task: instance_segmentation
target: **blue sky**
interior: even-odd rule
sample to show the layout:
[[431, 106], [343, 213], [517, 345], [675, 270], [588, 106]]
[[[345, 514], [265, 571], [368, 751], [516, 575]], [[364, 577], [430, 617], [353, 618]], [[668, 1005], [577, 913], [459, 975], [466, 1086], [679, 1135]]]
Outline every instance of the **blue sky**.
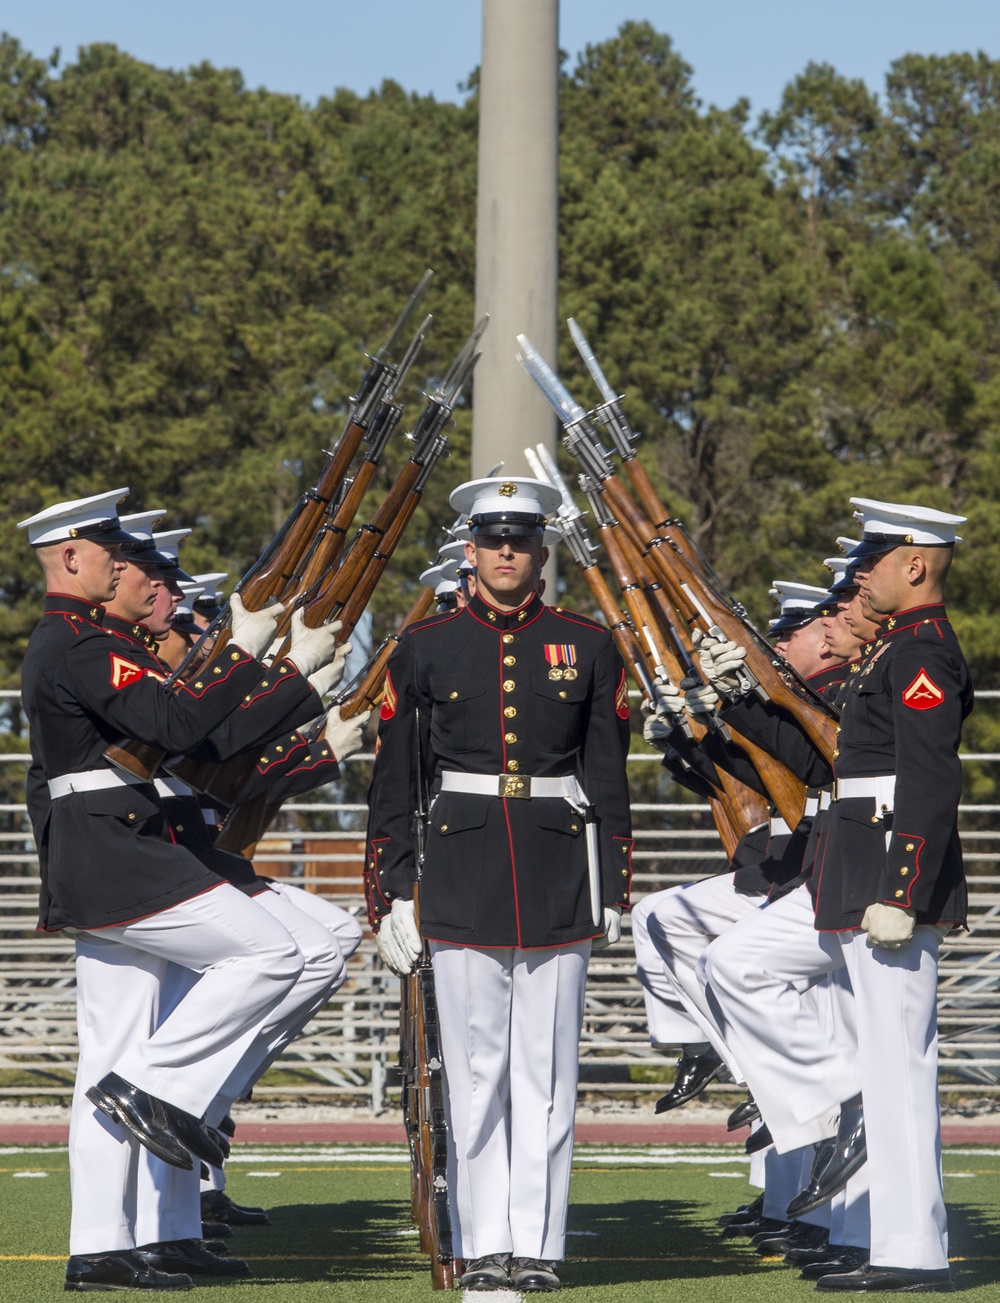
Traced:
[[[408, 89], [446, 99], [458, 98], [457, 88], [479, 61], [480, 0], [249, 0], [176, 0], [155, 6], [140, 0], [34, 0], [0, 18], [2, 26], [38, 56], [60, 46], [64, 61], [72, 60], [79, 45], [106, 40], [157, 66], [184, 67], [204, 60], [242, 70], [249, 84], [297, 94], [310, 101], [340, 85], [363, 93], [389, 76]], [[560, 42], [571, 54], [608, 37], [627, 19], [646, 19], [672, 36], [679, 51], [694, 68], [695, 88], [704, 101], [726, 106], [745, 94], [756, 111], [777, 106], [783, 86], [811, 59], [830, 62], [845, 75], [863, 78], [877, 91], [892, 60], [907, 52], [932, 53], [982, 49], [1000, 59], [1000, 0], [735, 0], [562, 0]]]

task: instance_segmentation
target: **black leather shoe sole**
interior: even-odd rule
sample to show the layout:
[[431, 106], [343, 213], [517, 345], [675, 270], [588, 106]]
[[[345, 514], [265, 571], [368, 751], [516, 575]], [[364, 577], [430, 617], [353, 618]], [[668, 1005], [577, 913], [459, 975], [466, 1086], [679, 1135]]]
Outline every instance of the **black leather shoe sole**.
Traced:
[[[165, 1120], [161, 1125], [157, 1115], [163, 1103], [137, 1090], [113, 1074], [108, 1074], [101, 1082], [85, 1091], [88, 1100], [114, 1122], [124, 1127], [148, 1150], [168, 1164], [184, 1170], [193, 1170], [192, 1155], [178, 1137], [174, 1135]], [[118, 1081], [124, 1089], [118, 1089]]]
[[750, 1204], [742, 1207], [732, 1212], [720, 1215], [717, 1219], [718, 1226], [724, 1226], [756, 1220], [762, 1215], [764, 1197], [762, 1193]]
[[835, 1256], [808, 1264], [804, 1264], [800, 1273], [800, 1279], [818, 1280], [825, 1276], [835, 1274], [846, 1274], [864, 1267], [868, 1261], [868, 1250], [856, 1248], [843, 1249]]
[[201, 1195], [201, 1211], [203, 1218], [221, 1221], [231, 1226], [268, 1226], [272, 1223], [264, 1208], [243, 1206], [234, 1203], [224, 1191], [211, 1191]]
[[660, 1114], [681, 1106], [697, 1097], [708, 1084], [721, 1075], [724, 1070], [724, 1064], [718, 1055], [712, 1051], [694, 1058], [683, 1058], [679, 1061], [675, 1082], [672, 1089], [658, 1099], [654, 1107], [654, 1114]]
[[816, 1292], [849, 1292], [858, 1293], [881, 1292], [907, 1292], [911, 1293], [952, 1292], [955, 1288], [949, 1270], [927, 1271], [875, 1267], [867, 1265], [856, 1270], [841, 1274], [827, 1274], [818, 1280], [815, 1287]]
[[727, 1119], [727, 1131], [732, 1132], [750, 1124], [760, 1118], [760, 1110], [751, 1096], [748, 1099], [736, 1107]]
[[751, 1155], [767, 1148], [774, 1143], [768, 1127], [764, 1124], [750, 1135], [745, 1144], [745, 1152]]
[[63, 1287], [65, 1292], [112, 1292], [138, 1290], [150, 1292], [191, 1290], [195, 1285], [191, 1277], [185, 1274], [166, 1274], [152, 1269], [134, 1249], [97, 1255], [70, 1255]]
[[762, 1233], [777, 1234], [785, 1231], [789, 1223], [776, 1219], [759, 1217], [753, 1221], [742, 1223], [731, 1223], [722, 1229], [722, 1239], [735, 1238], [751, 1238]]

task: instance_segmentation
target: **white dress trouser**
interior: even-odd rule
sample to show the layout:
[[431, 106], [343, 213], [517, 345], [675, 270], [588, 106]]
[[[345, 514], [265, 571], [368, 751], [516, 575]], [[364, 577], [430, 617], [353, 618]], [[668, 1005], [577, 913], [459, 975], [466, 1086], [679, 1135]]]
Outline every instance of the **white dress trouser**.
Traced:
[[705, 954], [702, 969], [707, 998], [727, 1042], [743, 1066], [749, 1086], [780, 1153], [833, 1136], [841, 1104], [860, 1091], [860, 1069], [852, 1047], [835, 1040], [817, 1002], [805, 993], [807, 983], [842, 966], [841, 949], [836, 934], [816, 932], [810, 894], [804, 885], [743, 919], [717, 940]]
[[701, 1031], [695, 1040], [707, 1040], [724, 1061], [735, 1082], [742, 1083], [745, 1079], [737, 1049], [728, 1043], [705, 994], [703, 982], [699, 980], [698, 966], [709, 945], [746, 916], [759, 912], [764, 898], [736, 892], [733, 873], [726, 873], [656, 893], [646, 918], [649, 940], [662, 961], [667, 979], [685, 1011]]
[[[302, 974], [268, 1019], [268, 1031], [255, 1037], [227, 1081], [205, 1113], [208, 1124], [216, 1127], [239, 1096], [243, 1095], [346, 979], [345, 957], [340, 942], [341, 935], [350, 954], [360, 942], [362, 930], [350, 914], [321, 900], [322, 908], [311, 913], [302, 908], [301, 897], [309, 901], [310, 892], [277, 886], [252, 897], [252, 902], [282, 924], [297, 945], [305, 961]], [[209, 1168], [209, 1181], [201, 1182], [199, 1163], [191, 1173], [171, 1166], [142, 1149], [137, 1180], [136, 1244], [141, 1245], [201, 1236], [200, 1191], [224, 1188], [225, 1180], [222, 1168]], [[161, 1016], [165, 1017], [201, 978], [189, 969], [170, 964], [160, 994]], [[320, 923], [315, 915], [328, 920], [329, 926]]]
[[[77, 1013], [79, 1056], [70, 1130], [70, 1160], [72, 1199], [70, 1253], [97, 1253], [136, 1246], [136, 1237], [139, 1144], [86, 1100], [85, 1091], [113, 1069], [135, 1085], [200, 1117], [270, 1014], [302, 972], [303, 958], [286, 930], [228, 883], [134, 923], [79, 934], [76, 943]], [[160, 990], [171, 960], [197, 971], [202, 977], [165, 1019], [160, 1016]]]
[[590, 941], [551, 949], [481, 949], [431, 942], [444, 1067], [449, 1138], [449, 1191], [456, 1255], [468, 1260], [499, 1252], [554, 1261], [563, 1258], [572, 1156], [580, 1036]]
[[[872, 1264], [939, 1271], [947, 1266], [947, 1233], [940, 1156], [936, 1007], [937, 964], [942, 928], [918, 927], [911, 942], [898, 951], [871, 946], [863, 932], [821, 933], [803, 926], [803, 887], [728, 933], [706, 956], [706, 977], [733, 1043], [754, 1039], [764, 1052], [747, 1065], [750, 1085], [779, 1148], [791, 1134], [819, 1126], [827, 1135], [841, 1103], [861, 1091], [866, 1121]], [[855, 999], [856, 1053], [824, 1032], [820, 1016], [809, 1017], [794, 984], [845, 967]]]
[[[329, 999], [343, 984], [347, 977], [346, 962], [358, 949], [363, 939], [362, 928], [354, 916], [322, 896], [285, 883], [272, 883], [271, 891], [319, 924], [332, 936], [343, 960], [340, 976], [335, 979], [325, 999]], [[217, 1125], [229, 1112], [233, 1102], [246, 1092], [254, 1082], [249, 1079], [230, 1099], [222, 1093], [208, 1110], [207, 1117], [210, 1124]], [[226, 1184], [225, 1170], [220, 1167], [210, 1167], [208, 1179], [200, 1183], [202, 1192], [224, 1189]], [[259, 1078], [278, 1055], [272, 1050], [266, 1062], [258, 1071]], [[286, 921], [293, 916], [282, 914], [282, 918]], [[293, 918], [290, 930], [297, 928]]]
[[656, 1046], [680, 1046], [705, 1040], [703, 1032], [681, 1005], [662, 959], [649, 937], [649, 916], [663, 893], [653, 893], [642, 898], [631, 908], [631, 930], [636, 959], [637, 975], [643, 991], [648, 1029], [651, 1043]]

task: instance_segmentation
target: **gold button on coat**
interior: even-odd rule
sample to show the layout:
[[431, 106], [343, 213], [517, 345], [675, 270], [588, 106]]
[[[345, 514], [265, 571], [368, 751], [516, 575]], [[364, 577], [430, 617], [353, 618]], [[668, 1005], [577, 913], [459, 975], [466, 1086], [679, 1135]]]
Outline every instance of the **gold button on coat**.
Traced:
[[510, 645], [514, 640], [514, 635], [508, 632], [502, 635], [502, 643]]
[[516, 657], [511, 654], [507, 654], [503, 659], [503, 664], [506, 666], [513, 666], [516, 662]]
[[505, 743], [510, 744], [516, 743], [518, 739], [516, 733], [511, 732], [507, 732], [504, 736]]
[[503, 688], [504, 692], [511, 692], [515, 689], [516, 685], [515, 680], [507, 679], [503, 681]]
[[504, 716], [509, 719], [514, 718], [517, 714], [517, 709], [513, 706], [508, 706], [504, 708]]
[[516, 759], [512, 759], [507, 762], [506, 769], [511, 772], [516, 772], [519, 768], [519, 764]]

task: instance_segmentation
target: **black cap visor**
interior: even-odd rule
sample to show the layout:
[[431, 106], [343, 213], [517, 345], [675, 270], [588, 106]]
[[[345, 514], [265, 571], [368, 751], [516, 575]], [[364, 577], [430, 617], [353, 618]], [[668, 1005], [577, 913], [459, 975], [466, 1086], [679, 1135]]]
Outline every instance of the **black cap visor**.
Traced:
[[168, 554], [160, 552], [153, 543], [139, 539], [129, 543], [122, 543], [122, 549], [125, 560], [141, 565], [154, 565], [162, 570], [171, 568], [176, 565], [176, 560]]
[[485, 537], [541, 537], [544, 531], [545, 519], [534, 513], [503, 512], [475, 515], [470, 518], [469, 523], [473, 535]]

